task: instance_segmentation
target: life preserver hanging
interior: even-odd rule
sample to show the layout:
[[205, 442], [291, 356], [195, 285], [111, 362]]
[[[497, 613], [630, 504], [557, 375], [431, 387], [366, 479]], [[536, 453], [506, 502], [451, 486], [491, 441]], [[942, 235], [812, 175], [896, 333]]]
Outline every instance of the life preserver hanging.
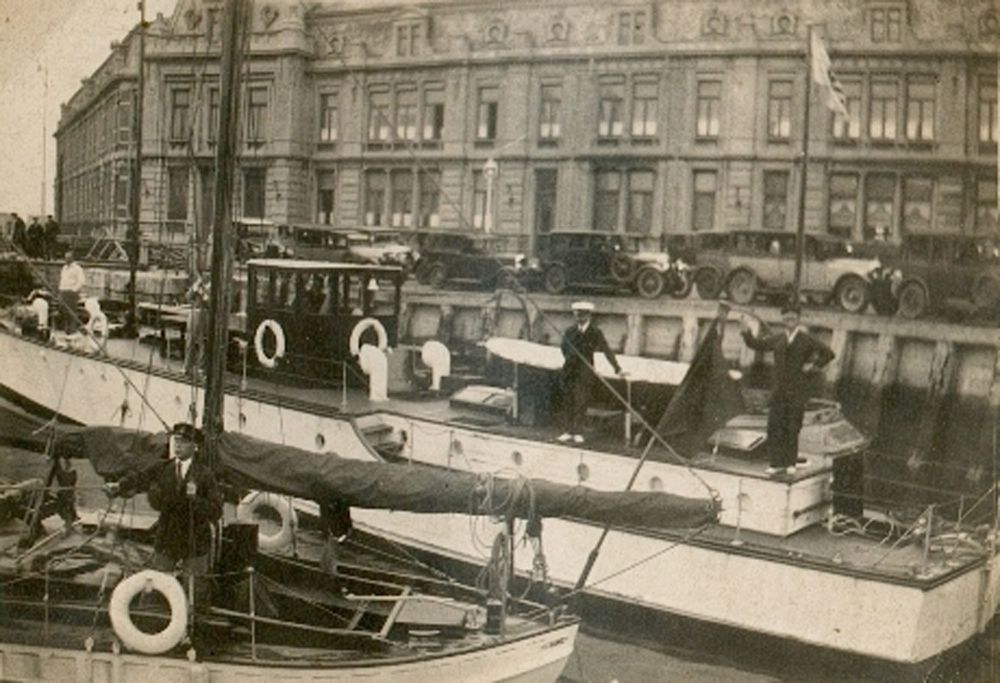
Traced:
[[[109, 605], [109, 615], [114, 631], [125, 647], [130, 650], [146, 654], [159, 654], [167, 651], [176, 646], [185, 635], [188, 618], [186, 597], [178, 580], [170, 574], [148, 569], [132, 575], [120, 582], [113, 590]], [[151, 590], [159, 592], [168, 602], [170, 613], [170, 620], [166, 627], [157, 633], [148, 633], [138, 628], [131, 618], [130, 605], [137, 594]]]
[[281, 527], [279, 531], [273, 534], [266, 534], [260, 531], [258, 537], [259, 548], [266, 550], [277, 550], [291, 543], [297, 523], [297, 515], [289, 498], [272, 493], [266, 492], [252, 491], [241, 500], [237, 508], [237, 519], [246, 523], [256, 523], [258, 520], [256, 512], [259, 507], [270, 507], [278, 513], [281, 519]]
[[388, 336], [385, 328], [379, 320], [370, 317], [366, 317], [359, 321], [352, 331], [349, 342], [349, 348], [352, 355], [358, 355], [360, 351], [360, 339], [362, 334], [370, 329], [374, 329], [377, 335], [377, 347], [384, 352], [388, 346]]
[[[265, 319], [259, 324], [255, 334], [254, 343], [254, 347], [257, 359], [260, 364], [267, 368], [274, 368], [278, 359], [284, 356], [286, 345], [286, 339], [281, 325], [276, 321], [272, 319]], [[263, 340], [265, 332], [268, 330], [275, 336], [275, 347], [274, 354], [270, 356], [267, 355], [263, 347]]]

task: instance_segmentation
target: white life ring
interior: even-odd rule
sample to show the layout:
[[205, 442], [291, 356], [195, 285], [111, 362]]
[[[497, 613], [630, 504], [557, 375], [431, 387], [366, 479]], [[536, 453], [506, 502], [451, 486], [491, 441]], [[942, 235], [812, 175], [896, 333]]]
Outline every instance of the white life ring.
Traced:
[[[186, 597], [180, 583], [174, 576], [158, 571], [147, 569], [132, 575], [120, 582], [113, 590], [109, 606], [109, 615], [114, 631], [123, 644], [130, 650], [146, 654], [159, 654], [167, 651], [176, 646], [185, 635], [188, 617]], [[169, 604], [170, 620], [167, 626], [158, 633], [148, 633], [139, 629], [132, 620], [130, 612], [130, 603], [135, 596], [148, 590], [155, 590], [164, 596]]]
[[[278, 359], [284, 356], [286, 343], [285, 335], [281, 326], [278, 322], [272, 319], [265, 319], [259, 325], [256, 331], [254, 341], [254, 346], [257, 359], [260, 364], [267, 368], [274, 368]], [[275, 350], [273, 356], [267, 356], [263, 347], [263, 338], [266, 330], [270, 330], [275, 337]]]
[[268, 550], [276, 550], [284, 547], [291, 543], [297, 523], [297, 515], [289, 498], [268, 492], [252, 491], [241, 500], [237, 508], [237, 519], [246, 523], [253, 523], [257, 522], [256, 510], [261, 507], [270, 507], [278, 513], [281, 519], [281, 527], [279, 531], [273, 534], [258, 533], [258, 542], [261, 549]]
[[357, 356], [360, 351], [360, 338], [363, 333], [369, 329], [375, 329], [378, 338], [377, 347], [384, 352], [388, 346], [388, 336], [385, 328], [380, 321], [371, 317], [366, 317], [358, 322], [352, 331], [349, 342], [349, 348], [352, 355]]

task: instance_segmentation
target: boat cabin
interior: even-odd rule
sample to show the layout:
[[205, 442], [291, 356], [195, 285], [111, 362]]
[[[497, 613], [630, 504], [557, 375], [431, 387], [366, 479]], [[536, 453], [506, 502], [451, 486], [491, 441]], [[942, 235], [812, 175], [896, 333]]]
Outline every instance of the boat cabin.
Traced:
[[355, 346], [365, 343], [394, 346], [397, 342], [401, 302], [401, 288], [406, 276], [400, 267], [279, 259], [253, 259], [247, 262], [247, 333], [253, 341], [257, 359], [266, 367], [280, 365], [331, 377], [340, 377], [339, 363], [352, 359], [357, 350], [352, 348], [352, 336]]

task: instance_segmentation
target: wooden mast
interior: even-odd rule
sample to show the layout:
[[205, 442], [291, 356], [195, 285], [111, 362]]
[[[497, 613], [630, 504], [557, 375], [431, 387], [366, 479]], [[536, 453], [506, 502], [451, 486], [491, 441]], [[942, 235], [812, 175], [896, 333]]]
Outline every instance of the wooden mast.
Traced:
[[128, 307], [126, 322], [126, 334], [131, 337], [137, 336], [137, 271], [140, 252], [141, 226], [141, 211], [143, 123], [145, 76], [145, 37], [147, 25], [145, 15], [145, 0], [139, 0], [138, 7], [140, 14], [138, 41], [138, 74], [136, 88], [136, 95], [133, 109], [134, 157], [132, 161], [130, 203], [130, 222], [127, 232], [127, 253], [129, 266]]
[[247, 0], [226, 0], [222, 22], [222, 45], [219, 119], [215, 174], [209, 313], [206, 362], [206, 389], [202, 423], [206, 436], [206, 452], [208, 463], [214, 470], [217, 461], [216, 446], [224, 425], [225, 370], [228, 343], [229, 285], [232, 272], [232, 246], [231, 242], [234, 171], [239, 125], [240, 74], [242, 62], [242, 49], [249, 12]]

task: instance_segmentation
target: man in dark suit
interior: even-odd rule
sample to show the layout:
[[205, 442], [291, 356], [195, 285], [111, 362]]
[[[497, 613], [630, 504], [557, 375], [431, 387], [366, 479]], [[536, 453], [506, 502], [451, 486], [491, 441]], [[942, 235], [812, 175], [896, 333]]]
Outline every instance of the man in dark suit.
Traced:
[[561, 380], [562, 395], [566, 412], [567, 431], [557, 439], [562, 442], [583, 443], [582, 426], [586, 420], [586, 409], [598, 380], [593, 366], [595, 353], [599, 351], [603, 353], [612, 367], [619, 376], [625, 376], [613, 352], [610, 348], [603, 334], [590, 320], [595, 306], [589, 302], [577, 302], [571, 305], [576, 322], [564, 332], [561, 347], [564, 358]]
[[128, 475], [120, 481], [107, 484], [105, 488], [110, 495], [130, 496], [148, 487], [147, 494], [150, 505], [160, 513], [157, 525], [151, 568], [167, 572], [175, 571], [179, 563], [194, 576], [203, 576], [209, 572], [214, 525], [220, 520], [222, 513], [222, 498], [213, 472], [195, 456], [203, 441], [201, 432], [191, 424], [179, 423], [172, 429], [168, 452], [163, 460], [147, 470]]
[[751, 330], [745, 317], [742, 322], [744, 342], [752, 349], [773, 352], [774, 356], [767, 427], [767, 440], [769, 451], [769, 466], [766, 471], [770, 475], [783, 472], [790, 475], [795, 473], [798, 454], [798, 438], [801, 430], [812, 377], [833, 359], [835, 354], [827, 346], [810, 335], [801, 325], [799, 307], [795, 304], [787, 304], [781, 309], [784, 330], [777, 333], [759, 336]]

